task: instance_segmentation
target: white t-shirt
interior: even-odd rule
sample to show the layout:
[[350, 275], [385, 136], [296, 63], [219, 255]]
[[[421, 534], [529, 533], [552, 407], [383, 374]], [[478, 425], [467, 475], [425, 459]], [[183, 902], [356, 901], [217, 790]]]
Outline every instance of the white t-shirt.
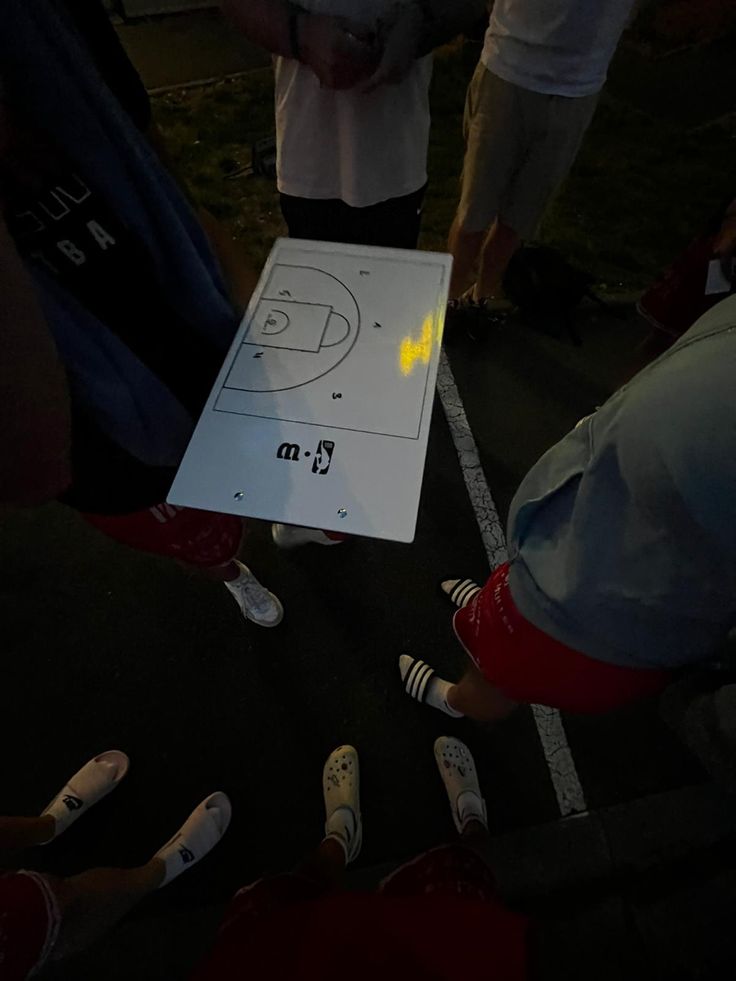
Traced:
[[603, 87], [611, 59], [631, 13], [635, 0], [496, 0], [487, 33], [481, 59], [486, 68], [504, 80], [527, 89], [545, 94], [578, 97], [595, 94]]
[[[432, 70], [432, 57], [428, 56], [416, 61], [408, 76], [399, 84], [382, 86], [368, 96], [352, 90], [338, 91], [322, 88], [312, 70], [291, 59], [275, 58], [275, 99], [278, 154], [277, 170], [279, 190], [284, 194], [313, 199], [338, 198], [355, 207], [363, 207], [415, 192], [427, 182], [426, 164], [430, 122], [429, 87]], [[393, 4], [389, 0], [365, 0], [359, 6], [352, 0], [302, 0], [301, 5], [316, 13], [342, 16], [374, 26]]]

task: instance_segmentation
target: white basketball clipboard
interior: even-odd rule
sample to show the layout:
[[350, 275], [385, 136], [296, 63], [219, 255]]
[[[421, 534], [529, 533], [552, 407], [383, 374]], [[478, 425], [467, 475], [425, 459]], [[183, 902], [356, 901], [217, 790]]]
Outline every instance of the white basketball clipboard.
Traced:
[[169, 503], [364, 536], [408, 542], [413, 540], [424, 468], [452, 258], [441, 254], [279, 239], [275, 245], [199, 421], [167, 499]]

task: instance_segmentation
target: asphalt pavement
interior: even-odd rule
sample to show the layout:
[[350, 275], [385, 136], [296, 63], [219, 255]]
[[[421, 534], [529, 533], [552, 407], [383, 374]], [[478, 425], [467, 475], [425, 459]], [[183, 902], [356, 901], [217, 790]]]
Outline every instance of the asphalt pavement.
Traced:
[[[101, 945], [50, 974], [53, 978], [129, 977], [133, 963], [137, 979], [181, 978], [211, 939], [218, 915], [235, 888], [263, 874], [290, 867], [320, 837], [322, 825], [320, 777], [323, 758], [338, 743], [353, 742], [361, 754], [365, 843], [357, 873], [384, 868], [452, 835], [451, 821], [432, 755], [432, 740], [441, 733], [459, 734], [474, 751], [486, 797], [503, 891], [524, 907], [561, 889], [568, 895], [568, 925], [587, 886], [625, 875], [631, 852], [656, 864], [664, 846], [649, 838], [650, 848], [637, 845], [646, 814], [674, 812], [695, 794], [690, 813], [698, 847], [716, 848], [723, 835], [721, 803], [702, 804], [711, 787], [704, 772], [661, 721], [655, 701], [602, 717], [563, 717], [569, 747], [588, 809], [563, 820], [537, 729], [528, 708], [497, 728], [448, 719], [407, 699], [400, 685], [396, 660], [404, 650], [425, 657], [450, 677], [461, 671], [464, 657], [451, 633], [451, 611], [437, 589], [440, 579], [454, 573], [482, 578], [488, 569], [480, 534], [442, 407], [436, 403], [416, 540], [412, 546], [362, 540], [327, 549], [311, 546], [289, 554], [274, 549], [266, 526], [253, 523], [242, 555], [284, 601], [287, 618], [272, 632], [244, 623], [228, 592], [171, 563], [134, 552], [104, 539], [70, 511], [55, 505], [6, 517], [0, 525], [0, 609], [4, 626], [4, 679], [0, 697], [6, 752], [0, 813], [37, 813], [66, 777], [91, 755], [114, 746], [128, 751], [133, 765], [124, 785], [58, 842], [18, 861], [63, 875], [97, 864], [133, 864], [143, 861], [175, 830], [194, 804], [216, 788], [228, 791], [235, 809], [232, 827], [212, 857], [146, 903]], [[503, 522], [514, 487], [538, 456], [628, 377], [639, 360], [646, 331], [630, 310], [602, 314], [591, 307], [580, 314], [581, 347], [539, 335], [513, 320], [480, 344], [461, 338], [447, 346], [451, 364], [488, 482]], [[618, 907], [602, 923], [607, 931], [632, 926]], [[690, 853], [671, 846], [667, 862]], [[654, 829], [664, 840], [669, 832], [659, 818]], [[641, 800], [660, 801], [653, 813]], [[719, 834], [697, 838], [717, 824]]]

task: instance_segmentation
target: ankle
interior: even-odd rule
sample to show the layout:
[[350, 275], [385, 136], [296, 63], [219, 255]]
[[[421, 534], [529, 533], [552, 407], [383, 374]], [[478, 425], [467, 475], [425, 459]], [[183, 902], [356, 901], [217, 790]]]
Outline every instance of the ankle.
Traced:
[[45, 844], [53, 840], [56, 835], [56, 829], [57, 825], [55, 817], [51, 814], [44, 814], [38, 818], [38, 835], [37, 844]]
[[461, 838], [465, 841], [475, 841], [487, 839], [490, 835], [487, 826], [480, 820], [476, 818], [470, 818], [465, 824], [461, 833]]
[[224, 566], [220, 567], [222, 580], [230, 584], [233, 584], [243, 577], [244, 569], [234, 561], [232, 561]]
[[345, 842], [337, 835], [331, 833], [322, 840], [316, 850], [309, 854], [297, 867], [295, 871], [299, 875], [332, 888], [338, 886], [344, 874], [347, 864], [347, 851]]
[[332, 869], [346, 867], [348, 860], [348, 844], [344, 835], [337, 831], [330, 831], [321, 842], [319, 846], [318, 851], [321, 856], [329, 865]]
[[151, 859], [143, 866], [139, 870], [143, 882], [149, 887], [152, 892], [158, 889], [163, 883], [166, 876], [166, 862], [161, 858], [156, 856]]
[[211, 581], [231, 585], [240, 577], [241, 571], [234, 562], [223, 566], [204, 568], [200, 570], [202, 574]]
[[55, 817], [47, 812], [40, 816], [28, 817], [0, 817], [0, 849], [8, 852], [46, 844], [56, 837], [57, 825]]
[[455, 683], [446, 690], [445, 699], [449, 707], [455, 711], [460, 713], [465, 714], [464, 710], [460, 704], [461, 700], [458, 697], [458, 686]]

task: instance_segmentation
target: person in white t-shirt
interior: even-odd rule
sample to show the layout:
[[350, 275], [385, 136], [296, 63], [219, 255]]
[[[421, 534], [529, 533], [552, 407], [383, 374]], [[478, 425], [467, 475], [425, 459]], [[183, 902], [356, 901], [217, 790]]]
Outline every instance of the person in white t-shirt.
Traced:
[[277, 173], [283, 213], [292, 237], [409, 248], [416, 247], [427, 174], [426, 164], [430, 121], [429, 92], [433, 48], [458, 34], [481, 16], [484, 0], [303, 0], [299, 5], [278, 0], [223, 0], [223, 8], [243, 34], [273, 52], [276, 86]]
[[635, 0], [495, 0], [481, 58], [467, 94], [465, 118], [466, 151], [460, 204], [450, 234], [449, 248], [455, 258], [450, 296], [457, 299], [470, 285], [474, 264], [479, 260], [477, 281], [461, 302], [481, 303], [497, 294], [510, 259], [523, 240], [533, 236], [550, 199], [569, 172], [596, 107], [617, 43], [630, 17]]

